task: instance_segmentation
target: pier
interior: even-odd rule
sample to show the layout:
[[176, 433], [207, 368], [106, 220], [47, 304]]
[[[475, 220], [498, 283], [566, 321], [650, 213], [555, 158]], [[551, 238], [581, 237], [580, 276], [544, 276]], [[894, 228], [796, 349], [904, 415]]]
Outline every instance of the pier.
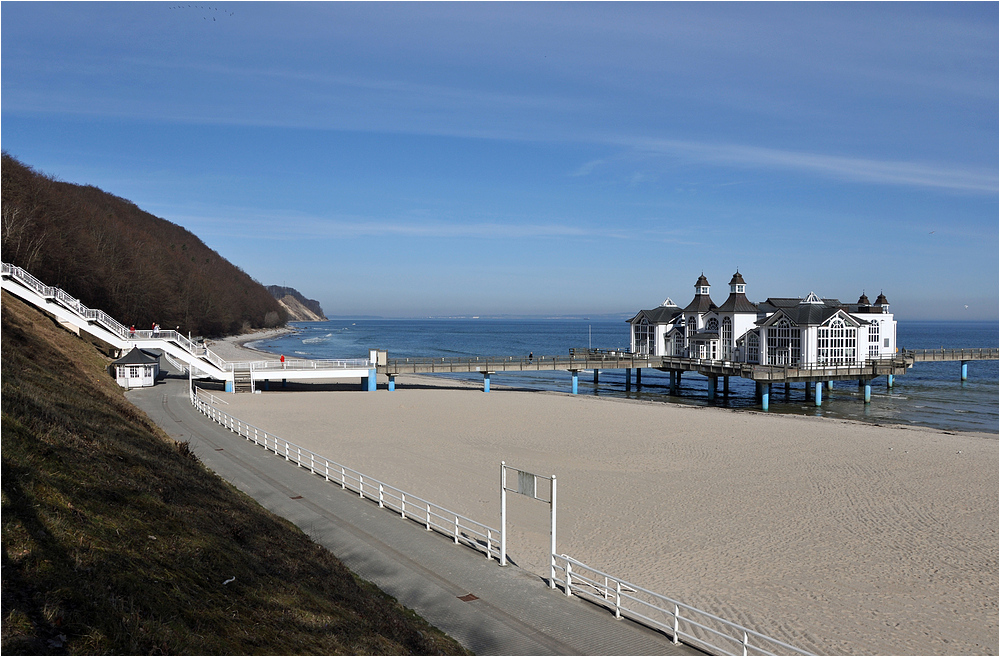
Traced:
[[501, 372], [559, 370], [571, 373], [573, 394], [577, 394], [579, 372], [593, 370], [595, 384], [601, 370], [625, 370], [626, 389], [631, 389], [633, 369], [637, 387], [641, 382], [641, 369], [654, 369], [670, 374], [671, 389], [676, 391], [683, 373], [695, 373], [709, 378], [708, 397], [715, 398], [720, 377], [724, 391], [728, 391], [729, 377], [740, 377], [757, 383], [757, 396], [764, 410], [768, 410], [771, 383], [802, 383], [815, 385], [814, 399], [817, 406], [821, 406], [823, 385], [832, 386], [832, 381], [857, 380], [864, 391], [864, 402], [871, 403], [871, 380], [885, 375], [888, 387], [892, 387], [896, 376], [904, 375], [916, 362], [961, 361], [961, 380], [967, 380], [967, 366], [970, 361], [1000, 359], [1000, 351], [996, 348], [963, 348], [935, 350], [902, 350], [891, 358], [872, 359], [862, 363], [838, 365], [766, 365], [685, 357], [640, 355], [619, 351], [592, 349], [574, 349], [566, 356], [511, 357], [391, 358], [383, 351], [376, 352], [377, 372], [389, 378], [388, 389], [394, 391], [396, 375], [404, 374], [482, 373], [485, 392], [489, 392], [491, 375]]
[[580, 372], [591, 371], [596, 384], [601, 370], [624, 370], [626, 391], [631, 389], [634, 374], [635, 385], [640, 386], [642, 369], [654, 369], [669, 374], [671, 389], [676, 392], [683, 374], [694, 373], [708, 378], [708, 399], [715, 399], [721, 379], [723, 395], [728, 392], [730, 376], [755, 381], [757, 398], [764, 410], [768, 410], [772, 383], [801, 383], [814, 386], [813, 400], [820, 407], [823, 387], [839, 380], [857, 380], [864, 391], [865, 404], [871, 401], [871, 382], [882, 375], [891, 389], [895, 377], [903, 375], [917, 362], [960, 361], [962, 381], [968, 379], [968, 362], [1000, 359], [998, 348], [960, 348], [933, 350], [899, 350], [891, 356], [871, 359], [859, 363], [828, 365], [769, 365], [712, 359], [638, 354], [620, 350], [570, 349], [567, 356], [458, 357], [444, 358], [391, 358], [385, 350], [371, 349], [368, 358], [329, 360], [298, 359], [226, 362], [208, 347], [174, 331], [134, 331], [99, 310], [91, 309], [59, 288], [46, 286], [21, 268], [2, 262], [2, 288], [55, 317], [67, 329], [92, 336], [123, 352], [137, 346], [160, 350], [166, 359], [179, 364], [194, 378], [208, 378], [224, 382], [226, 392], [253, 392], [261, 388], [268, 389], [272, 382], [360, 379], [362, 390], [376, 391], [378, 374], [388, 378], [388, 391], [394, 391], [398, 374], [481, 373], [484, 391], [489, 393], [492, 374], [531, 371], [567, 371], [571, 376], [571, 392], [577, 395]]

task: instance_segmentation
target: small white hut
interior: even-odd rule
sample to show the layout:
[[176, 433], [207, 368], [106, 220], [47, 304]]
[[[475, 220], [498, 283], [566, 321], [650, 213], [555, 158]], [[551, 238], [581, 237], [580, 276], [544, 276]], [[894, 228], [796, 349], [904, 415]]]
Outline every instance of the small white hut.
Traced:
[[124, 388], [144, 387], [153, 386], [159, 374], [159, 358], [134, 346], [129, 353], [112, 363], [117, 383]]

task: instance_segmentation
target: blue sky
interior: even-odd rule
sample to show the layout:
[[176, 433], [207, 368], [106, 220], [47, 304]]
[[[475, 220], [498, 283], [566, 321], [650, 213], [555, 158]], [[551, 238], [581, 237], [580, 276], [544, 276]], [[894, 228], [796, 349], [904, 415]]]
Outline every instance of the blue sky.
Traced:
[[288, 284], [320, 302], [329, 315], [368, 314], [386, 316], [630, 313], [670, 298], [684, 306], [699, 274], [705, 273], [720, 304], [736, 267], [745, 275], [750, 300], [815, 293], [849, 302], [884, 291], [900, 319], [998, 319], [998, 3], [554, 3], [5, 3], [0, 4], [2, 148], [25, 163], [60, 180], [97, 186], [191, 231], [263, 284]]

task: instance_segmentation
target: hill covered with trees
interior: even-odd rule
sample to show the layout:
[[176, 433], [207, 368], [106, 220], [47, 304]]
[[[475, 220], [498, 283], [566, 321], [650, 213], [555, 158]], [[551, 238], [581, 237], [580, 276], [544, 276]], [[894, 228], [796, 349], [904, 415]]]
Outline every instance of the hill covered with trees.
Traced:
[[260, 283], [212, 250], [190, 231], [138, 208], [135, 204], [94, 187], [58, 181], [31, 168], [5, 152], [2, 156], [2, 260], [23, 268], [46, 284], [62, 288], [88, 306], [102, 310], [125, 324], [147, 329], [153, 322], [194, 335], [219, 336], [285, 324], [288, 313]]

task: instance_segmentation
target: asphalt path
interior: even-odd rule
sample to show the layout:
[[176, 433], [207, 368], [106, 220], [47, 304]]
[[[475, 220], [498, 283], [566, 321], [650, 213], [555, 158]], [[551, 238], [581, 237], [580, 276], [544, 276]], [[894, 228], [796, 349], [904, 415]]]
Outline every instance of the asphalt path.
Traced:
[[478, 655], [702, 655], [686, 645], [675, 645], [665, 635], [625, 619], [617, 620], [605, 609], [549, 588], [543, 578], [514, 566], [500, 567], [498, 562], [400, 516], [318, 477], [216, 424], [196, 410], [189, 401], [187, 379], [168, 375], [153, 387], [128, 391], [127, 397], [175, 440], [189, 442], [192, 451], [207, 467], [271, 511], [293, 522], [316, 542], [328, 549], [355, 573], [379, 587]]

